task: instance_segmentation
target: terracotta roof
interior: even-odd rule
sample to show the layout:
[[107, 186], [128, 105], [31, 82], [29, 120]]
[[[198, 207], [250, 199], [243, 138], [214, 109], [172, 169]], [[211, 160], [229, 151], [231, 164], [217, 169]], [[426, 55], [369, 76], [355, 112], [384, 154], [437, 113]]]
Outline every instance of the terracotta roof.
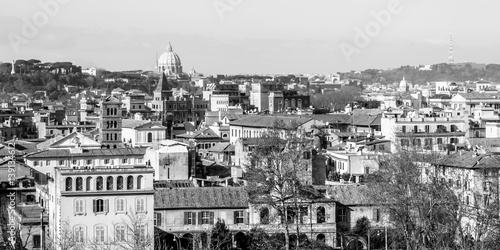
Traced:
[[218, 152], [216, 153], [225, 152], [234, 152], [235, 150], [234, 145], [231, 144], [227, 142], [223, 142], [221, 143], [216, 143], [215, 145], [208, 149], [208, 152]]
[[93, 157], [106, 156], [142, 156], [146, 153], [146, 148], [112, 148], [108, 149], [93, 149], [85, 150], [81, 153], [71, 153], [69, 149], [61, 149], [47, 150], [32, 154], [26, 157], [29, 158], [42, 158], [65, 157], [82, 157], [89, 156]]
[[282, 121], [289, 126], [293, 122], [298, 125], [301, 125], [313, 119], [309, 117], [287, 116], [268, 116], [254, 115], [250, 115], [243, 118], [230, 122], [230, 125], [235, 126], [255, 127], [266, 128], [273, 127], [276, 121]]
[[353, 125], [362, 126], [380, 126], [381, 124], [381, 116], [380, 114], [378, 115], [353, 115], [352, 118], [352, 123]]
[[155, 209], [200, 209], [205, 208], [209, 209], [222, 208], [244, 208], [248, 207], [248, 195], [245, 189], [240, 187], [236, 188], [232, 187], [227, 188], [225, 187], [204, 187], [202, 188], [188, 188], [168, 189], [156, 190], [154, 199], [155, 203], [154, 205]]
[[176, 136], [176, 137], [180, 138], [199, 139], [206, 138], [204, 139], [211, 138], [220, 138], [214, 131], [209, 128], [199, 131], [196, 131], [188, 133], [181, 134]]
[[122, 122], [122, 128], [134, 128], [136, 127], [147, 123], [151, 121], [143, 120], [127, 119], [123, 119]]
[[13, 164], [10, 160], [2, 160], [0, 163], [0, 182], [8, 181], [9, 180], [8, 176], [9, 172], [9, 168], [10, 168], [14, 167], [15, 171], [14, 174], [16, 175], [15, 178], [18, 179], [29, 176], [31, 176], [31, 170], [28, 166], [23, 163], [16, 161], [15, 160]]
[[318, 115], [320, 114], [316, 115], [313, 115], [312, 118], [326, 123], [327, 122], [331, 124], [346, 124], [350, 123], [350, 121], [351, 115], [347, 114], [324, 114]]
[[373, 205], [374, 201], [370, 198], [368, 192], [369, 188], [364, 185], [336, 185], [332, 186], [327, 186], [327, 196], [344, 205], [352, 206], [355, 205]]
[[483, 168], [500, 168], [500, 157], [496, 155], [486, 154], [476, 155], [475, 151], [466, 151], [461, 153], [459, 152], [445, 156], [445, 157], [440, 163], [440, 165], [447, 166], [457, 167], [462, 168], [476, 169]]
[[459, 95], [466, 99], [495, 99], [495, 95], [489, 93], [471, 92], [469, 93], [460, 93], [456, 94]]

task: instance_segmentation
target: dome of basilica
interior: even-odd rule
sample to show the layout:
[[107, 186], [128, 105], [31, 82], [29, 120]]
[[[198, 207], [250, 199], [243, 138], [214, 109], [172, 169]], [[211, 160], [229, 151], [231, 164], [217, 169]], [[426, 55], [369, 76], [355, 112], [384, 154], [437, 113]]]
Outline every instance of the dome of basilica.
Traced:
[[172, 46], [169, 42], [167, 49], [164, 53], [162, 53], [158, 60], [157, 67], [157, 72], [160, 73], [164, 73], [168, 75], [179, 74], [183, 73], [182, 72], [182, 68], [181, 61], [178, 55], [174, 52], [173, 51]]

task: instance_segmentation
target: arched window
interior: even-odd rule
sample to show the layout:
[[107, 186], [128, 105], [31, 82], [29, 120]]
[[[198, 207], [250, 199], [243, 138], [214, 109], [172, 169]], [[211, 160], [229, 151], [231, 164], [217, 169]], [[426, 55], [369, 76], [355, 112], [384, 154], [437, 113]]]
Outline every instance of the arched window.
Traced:
[[79, 191], [83, 191], [83, 181], [82, 177], [77, 177], [76, 180], [76, 190]]
[[325, 208], [323, 207], [318, 207], [317, 210], [317, 223], [325, 223]]
[[90, 191], [91, 190], [92, 182], [92, 177], [87, 177], [86, 180], [86, 191]]
[[266, 207], [265, 207], [260, 210], [260, 223], [263, 224], [269, 224], [269, 209]]
[[137, 189], [142, 189], [143, 187], [143, 176], [138, 176], [137, 181]]
[[110, 115], [110, 110], [111, 109], [107, 108], [107, 115]]
[[320, 242], [325, 243], [325, 238], [326, 238], [324, 234], [318, 234], [316, 238], [317, 241]]
[[109, 138], [109, 134], [106, 134], [106, 139], [108, 142]]
[[296, 101], [297, 100], [293, 99], [291, 101], [291, 107], [294, 108], [296, 107]]
[[151, 132], [150, 131], [147, 135], [147, 142], [152, 142], [153, 141], [153, 137]]
[[105, 189], [109, 190], [113, 190], [113, 178], [112, 176], [108, 176], [106, 182], [106, 186], [107, 188]]
[[117, 138], [117, 133], [115, 133], [114, 135], [114, 139], [116, 142]]
[[109, 129], [110, 126], [109, 121], [106, 121], [106, 126], [108, 127], [105, 127]]
[[133, 189], [133, 176], [128, 176], [127, 179], [127, 189], [129, 190]]
[[117, 179], [117, 190], [123, 190], [123, 178], [122, 176], [118, 176]]
[[117, 128], [117, 121], [114, 121], [114, 128]]
[[96, 183], [96, 190], [103, 190], [103, 179], [100, 175], [98, 178], [97, 176]]
[[298, 108], [302, 108], [302, 99], [299, 99], [297, 102], [297, 106]]
[[71, 177], [67, 177], [66, 180], [66, 191], [73, 191], [73, 182]]

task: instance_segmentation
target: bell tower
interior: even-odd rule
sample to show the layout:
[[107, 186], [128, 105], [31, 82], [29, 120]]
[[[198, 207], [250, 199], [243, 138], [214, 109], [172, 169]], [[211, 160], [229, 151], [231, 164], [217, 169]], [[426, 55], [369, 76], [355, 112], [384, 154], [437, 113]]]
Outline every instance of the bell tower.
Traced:
[[112, 96], [108, 96], [101, 101], [101, 113], [98, 125], [99, 131], [99, 136], [98, 140], [101, 144], [103, 148], [117, 148], [122, 147], [122, 140], [121, 136], [122, 130], [122, 102], [118, 99]]

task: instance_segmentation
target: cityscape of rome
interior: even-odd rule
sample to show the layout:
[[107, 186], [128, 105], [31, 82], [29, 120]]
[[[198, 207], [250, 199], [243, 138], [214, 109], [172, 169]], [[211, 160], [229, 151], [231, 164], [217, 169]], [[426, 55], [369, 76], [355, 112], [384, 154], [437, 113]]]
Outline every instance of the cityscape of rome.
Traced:
[[321, 0], [252, 0], [126, 1], [68, 0], [7, 1], [0, 10], [0, 219], [0, 250], [328, 250], [428, 250], [500, 250], [500, 52], [495, 49], [500, 39], [491, 24], [500, 22], [496, 1]]

